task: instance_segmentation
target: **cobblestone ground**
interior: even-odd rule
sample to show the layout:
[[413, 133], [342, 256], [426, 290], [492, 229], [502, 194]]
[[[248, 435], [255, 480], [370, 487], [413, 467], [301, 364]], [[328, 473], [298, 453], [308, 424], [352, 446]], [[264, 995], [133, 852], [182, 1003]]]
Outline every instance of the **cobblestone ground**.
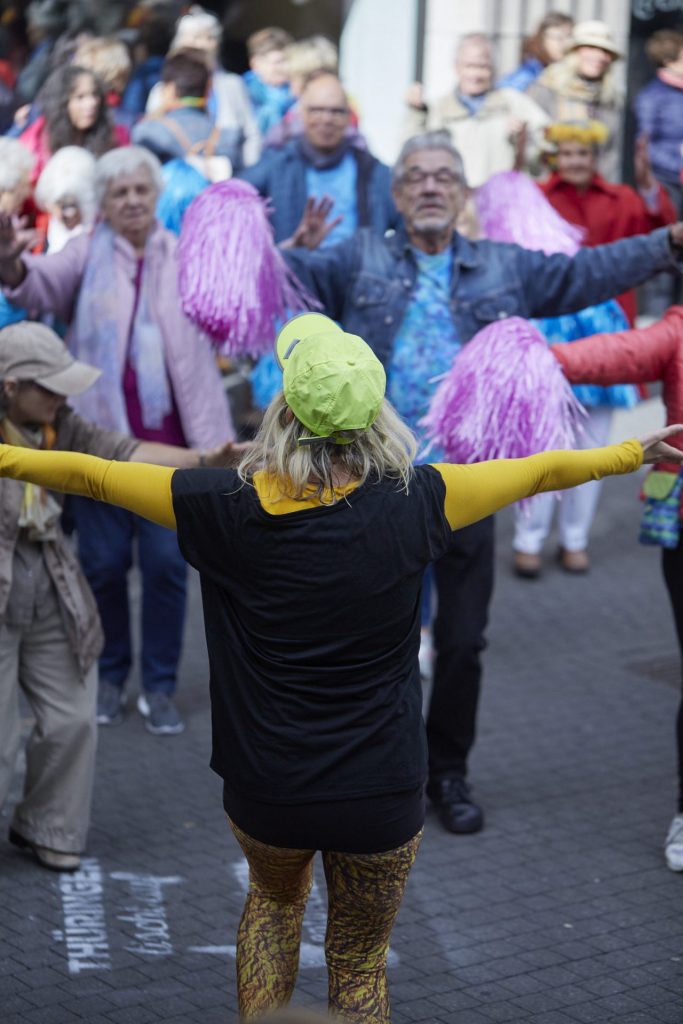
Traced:
[[[679, 676], [673, 631], [660, 577], [658, 554], [634, 544], [638, 517], [633, 478], [607, 483], [594, 533], [592, 572], [585, 578], [566, 578], [550, 558], [542, 580], [515, 580], [509, 570], [510, 515], [502, 514], [498, 524], [498, 581], [491, 622], [479, 738], [471, 778], [487, 813], [487, 828], [475, 837], [446, 835], [431, 814], [393, 940], [390, 967], [394, 1022], [557, 1024], [683, 1024], [683, 879], [665, 868], [661, 845], [675, 806], [673, 728]], [[7, 815], [0, 821], [0, 1021], [4, 1024], [155, 1024], [222, 1024], [235, 1019], [234, 938], [245, 886], [245, 865], [222, 817], [219, 782], [208, 769], [209, 727], [205, 661], [196, 580], [178, 700], [189, 727], [179, 738], [151, 738], [132, 709], [121, 727], [101, 731], [93, 826], [83, 872], [75, 877], [44, 872], [6, 842]], [[296, 1002], [323, 1004], [324, 884], [320, 878], [308, 909]]]

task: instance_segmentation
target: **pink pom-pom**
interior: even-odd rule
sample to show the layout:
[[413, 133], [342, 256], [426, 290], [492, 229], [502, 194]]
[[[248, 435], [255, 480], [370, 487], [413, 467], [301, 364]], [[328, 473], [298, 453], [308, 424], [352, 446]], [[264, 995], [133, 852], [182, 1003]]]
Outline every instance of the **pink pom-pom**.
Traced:
[[580, 247], [584, 234], [583, 229], [566, 221], [554, 208], [537, 185], [525, 175], [516, 171], [496, 173], [475, 192], [475, 204], [482, 234], [492, 241], [517, 243], [527, 249], [543, 251], [547, 255], [560, 252], [573, 257]]
[[451, 369], [439, 386], [432, 400], [428, 415], [421, 421], [431, 442], [444, 450], [447, 460], [456, 463], [470, 463], [493, 459], [525, 457], [545, 450], [573, 448], [580, 420], [585, 414], [540, 331], [524, 319], [513, 317], [490, 324], [480, 331], [458, 354]]
[[317, 304], [289, 270], [274, 241], [266, 204], [253, 186], [246, 182], [233, 179], [211, 185], [199, 194], [185, 213], [179, 244], [179, 284], [183, 311], [225, 354], [257, 357], [271, 350], [274, 341], [276, 320], [308, 308], [317, 308]]

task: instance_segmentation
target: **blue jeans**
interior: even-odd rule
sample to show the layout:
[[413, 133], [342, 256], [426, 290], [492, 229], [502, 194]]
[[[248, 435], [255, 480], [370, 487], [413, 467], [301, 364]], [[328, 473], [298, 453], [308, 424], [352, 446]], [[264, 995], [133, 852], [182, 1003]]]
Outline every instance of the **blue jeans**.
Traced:
[[132, 652], [127, 574], [133, 563], [133, 546], [137, 539], [137, 558], [142, 580], [142, 644], [141, 673], [143, 689], [147, 692], [161, 692], [171, 695], [175, 690], [178, 665], [180, 659], [186, 602], [187, 566], [179, 550], [175, 533], [124, 510], [84, 498], [73, 500], [73, 512], [78, 534], [79, 553], [85, 574], [95, 595], [105, 635], [105, 646], [99, 661], [100, 677], [123, 688], [132, 664]]

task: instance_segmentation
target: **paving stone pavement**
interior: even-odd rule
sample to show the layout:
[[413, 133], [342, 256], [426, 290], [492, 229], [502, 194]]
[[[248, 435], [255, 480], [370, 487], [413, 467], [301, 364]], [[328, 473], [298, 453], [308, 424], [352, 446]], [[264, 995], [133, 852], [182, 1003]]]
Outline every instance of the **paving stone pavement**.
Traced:
[[[446, 835], [431, 814], [392, 942], [390, 973], [394, 1024], [429, 1021], [439, 1024], [683, 1024], [683, 878], [665, 869], [662, 842], [675, 806], [673, 726], [680, 678], [673, 629], [659, 572], [659, 554], [634, 544], [638, 521], [637, 482], [628, 477], [607, 483], [592, 541], [593, 568], [585, 579], [564, 576], [549, 555], [542, 580], [518, 581], [509, 572], [510, 514], [498, 519], [498, 569], [477, 748], [472, 762], [472, 783], [487, 812], [487, 828], [475, 837]], [[201, 616], [195, 579], [178, 702], [189, 726], [179, 737], [151, 737], [132, 707], [121, 727], [101, 730], [93, 821], [87, 858], [80, 876], [51, 875], [6, 843], [7, 810], [0, 824], [0, 1024], [196, 1024], [224, 1024], [235, 1019], [234, 942], [245, 886], [244, 863], [222, 817], [219, 781], [208, 768], [210, 732]], [[319, 875], [305, 921], [302, 964], [295, 1002], [323, 1005], [324, 883]]]

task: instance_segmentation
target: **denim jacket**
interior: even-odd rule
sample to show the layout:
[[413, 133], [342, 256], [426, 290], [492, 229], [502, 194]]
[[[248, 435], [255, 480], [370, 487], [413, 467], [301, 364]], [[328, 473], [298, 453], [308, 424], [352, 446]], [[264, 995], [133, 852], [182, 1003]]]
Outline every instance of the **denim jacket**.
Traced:
[[[241, 172], [239, 176], [252, 184], [262, 196], [270, 199], [272, 203], [271, 219], [276, 243], [289, 238], [300, 222], [307, 199], [306, 178], [307, 163], [299, 148], [298, 140], [294, 139], [281, 149], [268, 148], [257, 164]], [[389, 168], [366, 151], [351, 146], [351, 151], [358, 165], [357, 191], [359, 223], [380, 234], [401, 222], [392, 199]]]
[[[454, 252], [451, 309], [460, 342], [465, 343], [490, 322], [512, 316], [542, 317], [568, 313], [605, 300], [644, 281], [657, 272], [678, 266], [669, 244], [667, 227], [647, 235], [632, 237], [598, 247], [580, 249], [573, 258], [560, 254], [549, 255], [511, 244], [486, 241], [472, 242], [455, 233], [452, 244]], [[415, 259], [404, 228], [381, 237], [364, 228], [334, 247], [322, 250], [295, 249], [284, 252], [287, 262], [307, 288], [320, 300], [326, 313], [343, 324], [345, 331], [363, 336], [386, 366], [389, 362], [395, 338], [415, 286], [417, 271]]]

